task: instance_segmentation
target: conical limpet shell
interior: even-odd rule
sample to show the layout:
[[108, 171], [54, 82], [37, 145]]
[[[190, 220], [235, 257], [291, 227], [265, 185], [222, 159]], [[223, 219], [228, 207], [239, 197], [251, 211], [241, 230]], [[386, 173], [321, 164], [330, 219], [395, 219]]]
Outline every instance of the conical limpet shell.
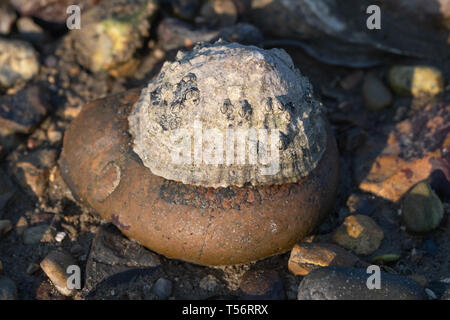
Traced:
[[[153, 174], [172, 180], [184, 183], [208, 187], [242, 186], [247, 183], [255, 185], [295, 182], [309, 174], [321, 159], [326, 145], [326, 131], [319, 103], [313, 99], [303, 99], [312, 92], [311, 84], [294, 66], [290, 57], [281, 49], [264, 50], [256, 47], [219, 42], [212, 45], [197, 46], [194, 51], [178, 55], [175, 62], [166, 62], [157, 80], [149, 83], [143, 91], [129, 118], [130, 131], [134, 139], [134, 150]], [[177, 138], [179, 143], [184, 143], [184, 161], [173, 161]], [[208, 137], [217, 152], [209, 163], [205, 158], [208, 154]], [[270, 134], [277, 135], [276, 143], [278, 147], [269, 144]], [[236, 155], [227, 158], [227, 146]], [[258, 155], [251, 153], [255, 142]], [[244, 164], [236, 158], [246, 156]], [[237, 151], [239, 142], [246, 145]], [[260, 148], [267, 153], [262, 156]], [[243, 134], [248, 135], [248, 139], [242, 138]], [[257, 137], [253, 141], [252, 134]]]

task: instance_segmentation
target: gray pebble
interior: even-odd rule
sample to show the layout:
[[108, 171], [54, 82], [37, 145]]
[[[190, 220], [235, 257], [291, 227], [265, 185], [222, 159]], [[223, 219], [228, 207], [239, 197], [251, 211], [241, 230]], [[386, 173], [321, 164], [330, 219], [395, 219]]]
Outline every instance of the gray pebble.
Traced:
[[298, 300], [427, 300], [428, 298], [424, 290], [418, 283], [411, 279], [404, 276], [381, 272], [381, 284], [380, 289], [369, 289], [367, 286], [367, 280], [374, 273], [367, 273], [366, 269], [362, 269], [343, 267], [326, 267], [315, 270], [305, 277], [300, 284], [298, 290]]
[[152, 288], [152, 292], [162, 299], [166, 299], [171, 295], [173, 286], [171, 281], [164, 278], [159, 278], [154, 284]]

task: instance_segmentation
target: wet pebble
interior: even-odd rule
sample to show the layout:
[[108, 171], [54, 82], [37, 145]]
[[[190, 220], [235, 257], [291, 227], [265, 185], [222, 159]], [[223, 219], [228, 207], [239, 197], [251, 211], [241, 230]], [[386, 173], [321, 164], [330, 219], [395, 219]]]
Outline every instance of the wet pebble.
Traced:
[[384, 84], [378, 77], [370, 73], [366, 75], [363, 83], [362, 92], [364, 103], [366, 108], [371, 111], [378, 111], [383, 109], [391, 105], [393, 100], [392, 95], [388, 88]]
[[427, 182], [421, 182], [417, 184], [407, 193], [402, 202], [402, 220], [408, 230], [413, 232], [422, 233], [431, 231], [437, 228], [442, 221], [444, 213], [443, 206], [440, 200]]
[[358, 254], [365, 255], [370, 255], [378, 249], [384, 237], [384, 232], [376, 223], [373, 219], [364, 215], [358, 214], [349, 216], [345, 219], [342, 225], [338, 227], [338, 228], [333, 235], [333, 241], [341, 246]]
[[301, 300], [426, 300], [428, 297], [424, 290], [418, 283], [407, 277], [381, 272], [380, 275], [380, 289], [369, 289], [367, 285], [368, 279], [373, 273], [367, 273], [366, 269], [362, 269], [342, 267], [326, 267], [315, 270], [305, 277], [301, 282], [298, 289], [298, 299]]
[[76, 265], [76, 263], [72, 256], [67, 253], [63, 251], [56, 250], [49, 253], [40, 264], [41, 268], [52, 282], [57, 290], [62, 294], [66, 296], [70, 296], [74, 293], [74, 289], [68, 287], [69, 274], [67, 272], [67, 268], [72, 265]]
[[444, 80], [441, 71], [433, 67], [427, 66], [414, 66], [398, 65], [391, 68], [388, 75], [389, 82], [392, 88], [396, 93], [404, 95], [418, 96], [423, 94], [434, 95], [441, 93], [444, 87]]
[[17, 298], [17, 288], [14, 282], [9, 278], [5, 276], [0, 276], [0, 300], [16, 300]]
[[273, 270], [269, 270], [249, 270], [243, 275], [242, 280], [240, 285], [240, 289], [242, 293], [242, 300], [283, 300], [286, 298], [283, 283], [280, 278], [277, 272]]
[[157, 295], [160, 299], [167, 299], [171, 296], [173, 286], [171, 281], [164, 278], [160, 278], [153, 284], [152, 288], [152, 292]]

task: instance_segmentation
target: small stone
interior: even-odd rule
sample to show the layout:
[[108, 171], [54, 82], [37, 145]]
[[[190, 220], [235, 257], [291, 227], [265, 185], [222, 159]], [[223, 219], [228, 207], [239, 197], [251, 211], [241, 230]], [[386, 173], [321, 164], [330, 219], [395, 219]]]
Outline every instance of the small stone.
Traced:
[[19, 32], [22, 39], [28, 41], [32, 42], [34, 44], [39, 44], [46, 40], [47, 37], [43, 29], [38, 25], [32, 19], [28, 17], [22, 17], [18, 19], [17, 24], [17, 28]]
[[0, 220], [0, 237], [4, 235], [9, 232], [12, 228], [12, 224], [10, 220]]
[[18, 177], [19, 182], [22, 187], [28, 192], [35, 195], [39, 198], [42, 197], [46, 190], [47, 186], [47, 170], [36, 167], [32, 164], [27, 162], [22, 162], [17, 164], [16, 168], [16, 177]]
[[[31, 133], [36, 126], [41, 122], [46, 115], [50, 107], [47, 93], [39, 87], [34, 85], [32, 85], [23, 89], [12, 95], [4, 95], [0, 97], [0, 126], [8, 129], [14, 132], [27, 134]], [[0, 49], [0, 60], [1, 58], [1, 47]], [[1, 70], [0, 72], [0, 83], [1, 81]]]
[[381, 284], [380, 288], [369, 289], [367, 285], [369, 275], [365, 269], [361, 269], [342, 267], [325, 267], [313, 271], [304, 278], [301, 282], [298, 289], [298, 300], [426, 300], [428, 297], [424, 290], [419, 284], [408, 277], [381, 272]]
[[17, 288], [14, 282], [9, 278], [5, 276], [0, 276], [0, 300], [16, 300], [17, 298]]
[[10, 33], [12, 25], [13, 25], [17, 17], [17, 16], [13, 9], [7, 5], [1, 4], [0, 5], [0, 35], [7, 35]]
[[384, 232], [376, 223], [373, 219], [367, 216], [358, 214], [349, 216], [345, 219], [343, 223], [335, 232], [333, 236], [333, 241], [346, 249], [354, 251], [356, 254], [365, 255], [370, 255], [378, 249], [384, 237]]
[[23, 238], [24, 244], [29, 245], [37, 244], [38, 243], [42, 240], [49, 229], [49, 225], [43, 224], [45, 225], [42, 225], [31, 227], [25, 230], [23, 234]]
[[330, 266], [346, 266], [350, 267], [354, 266], [358, 263], [359, 259], [349, 252], [333, 244], [321, 243], [300, 243], [295, 245], [291, 252], [288, 264], [289, 270], [295, 275], [305, 276], [311, 272], [311, 271], [321, 267]]
[[173, 286], [171, 281], [164, 278], [159, 278], [154, 284], [152, 287], [152, 292], [162, 299], [167, 299], [171, 295]]
[[72, 257], [68, 253], [61, 251], [57, 251], [55, 250], [48, 254], [44, 260], [40, 264], [41, 268], [52, 282], [57, 290], [62, 294], [66, 296], [70, 296], [74, 293], [74, 289], [67, 288], [69, 274], [67, 272], [67, 268], [72, 265], [76, 265], [76, 263]]
[[443, 91], [444, 83], [444, 79], [441, 71], [433, 67], [427, 66], [412, 66], [398, 65], [391, 68], [388, 75], [389, 83], [394, 91], [399, 94], [417, 96], [425, 94], [428, 95], [437, 95]]
[[0, 87], [8, 88], [13, 86], [17, 83], [29, 80], [38, 73], [39, 67], [38, 55], [34, 49], [29, 43], [19, 40], [10, 40], [0, 39], [0, 65], [2, 66], [0, 69]]
[[283, 300], [286, 298], [283, 283], [280, 278], [277, 272], [273, 270], [248, 270], [243, 276], [240, 286], [242, 293], [242, 299], [247, 300]]
[[207, 275], [200, 280], [199, 287], [204, 290], [207, 291], [213, 291], [218, 287], [219, 283], [216, 277], [212, 275]]
[[47, 132], [47, 136], [49, 139], [51, 143], [58, 143], [62, 141], [63, 134], [62, 133], [62, 132], [55, 130], [50, 130], [48, 131]]
[[[110, 223], [99, 228], [96, 235], [90, 250], [89, 257], [86, 266], [86, 278], [83, 290], [88, 292], [95, 289], [96, 285], [106, 279], [111, 278], [120, 273], [132, 269], [151, 269], [160, 265], [161, 261], [157, 255], [141, 246], [136, 242], [129, 239], [124, 236]], [[75, 244], [73, 250], [79, 254], [83, 254], [83, 248], [76, 248]], [[82, 256], [80, 256], [79, 260], [82, 260]]]
[[423, 233], [431, 231], [437, 228], [441, 222], [444, 214], [443, 206], [440, 200], [427, 182], [420, 182], [411, 189], [405, 196], [402, 202], [402, 220], [408, 230], [414, 232]]
[[197, 23], [205, 24], [210, 27], [217, 28], [229, 26], [233, 25], [237, 20], [237, 8], [232, 0], [207, 0], [200, 10], [200, 17], [197, 18]]
[[40, 269], [40, 266], [38, 264], [34, 263], [30, 263], [27, 268], [26, 272], [28, 275], [32, 275], [33, 274]]
[[76, 58], [79, 63], [93, 72], [111, 70], [116, 68], [132, 59], [137, 49], [142, 47], [144, 39], [149, 36], [150, 24], [151, 18], [156, 11], [158, 6], [156, 1], [152, 0], [127, 1], [117, 0], [111, 1], [104, 1], [82, 14], [83, 27], [79, 30], [75, 29], [70, 32], [69, 37], [73, 42], [74, 49], [76, 53]]
[[389, 90], [381, 81], [374, 75], [370, 73], [365, 77], [362, 89], [362, 93], [365, 106], [368, 110], [373, 111], [378, 111], [383, 109], [391, 105], [393, 100], [392, 95]]
[[61, 243], [64, 239], [66, 237], [66, 233], [64, 232], [58, 232], [55, 237], [55, 241], [58, 241], [56, 242]]
[[28, 223], [27, 219], [23, 216], [21, 216], [16, 224], [15, 229], [16, 233], [20, 236], [23, 235], [24, 231], [28, 228]]

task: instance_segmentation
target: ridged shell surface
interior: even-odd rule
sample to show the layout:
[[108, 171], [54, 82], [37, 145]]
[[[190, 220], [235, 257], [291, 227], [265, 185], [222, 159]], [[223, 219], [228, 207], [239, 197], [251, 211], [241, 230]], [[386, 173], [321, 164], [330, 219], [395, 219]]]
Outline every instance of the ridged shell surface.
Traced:
[[179, 52], [174, 62], [166, 62], [157, 78], [144, 88], [129, 117], [129, 129], [134, 141], [133, 149], [143, 162], [155, 175], [187, 184], [209, 187], [243, 186], [248, 183], [255, 185], [291, 183], [305, 177], [315, 168], [322, 157], [326, 144], [326, 134], [325, 123], [321, 114], [322, 106], [312, 95], [312, 88], [307, 78], [302, 76], [286, 52], [279, 49], [264, 50], [257, 47], [220, 42], [199, 45], [189, 52]]

